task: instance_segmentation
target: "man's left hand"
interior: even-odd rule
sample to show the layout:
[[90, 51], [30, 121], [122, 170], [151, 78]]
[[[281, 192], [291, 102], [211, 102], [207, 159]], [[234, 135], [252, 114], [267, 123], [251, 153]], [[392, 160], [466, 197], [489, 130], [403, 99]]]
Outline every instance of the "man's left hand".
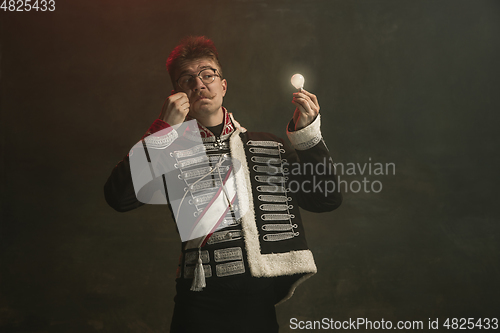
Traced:
[[310, 93], [303, 89], [301, 91], [293, 94], [293, 98], [292, 103], [297, 106], [294, 113], [293, 118], [295, 125], [295, 130], [299, 130], [305, 127], [311, 123], [316, 117], [319, 113], [320, 107], [317, 98], [314, 94]]

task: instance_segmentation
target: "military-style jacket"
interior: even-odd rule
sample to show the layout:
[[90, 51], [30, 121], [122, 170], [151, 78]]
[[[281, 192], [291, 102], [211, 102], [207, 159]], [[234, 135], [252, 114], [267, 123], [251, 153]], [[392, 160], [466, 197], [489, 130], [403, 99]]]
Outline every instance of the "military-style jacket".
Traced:
[[[200, 125], [202, 142], [187, 149], [180, 142], [191, 139], [159, 119], [155, 121], [141, 141], [153, 176], [141, 181], [146, 184], [143, 191], [134, 187], [131, 170], [131, 153], [136, 154], [135, 148], [114, 168], [104, 188], [106, 202], [116, 210], [122, 212], [131, 210], [151, 201], [151, 196], [158, 191], [164, 195], [175, 220], [181, 210], [197, 216], [207, 212], [216, 195], [222, 192], [221, 183], [233, 169], [235, 196], [233, 213], [228, 211], [206, 238], [201, 247], [201, 257], [206, 278], [221, 278], [245, 273], [255, 277], [276, 277], [282, 282], [278, 291], [280, 303], [291, 297], [297, 285], [316, 273], [317, 269], [312, 254], [307, 245], [299, 208], [315, 212], [329, 212], [341, 205], [342, 197], [339, 191], [334, 167], [320, 130], [320, 114], [309, 126], [293, 132], [293, 120], [289, 123], [287, 134], [292, 146], [270, 133], [248, 132], [237, 123], [224, 108], [225, 125], [220, 137], [214, 137], [207, 129]], [[198, 250], [185, 245], [189, 243], [184, 241], [178, 278], [192, 278]], [[165, 187], [178, 186], [186, 191], [178, 206], [169, 205], [176, 200], [169, 197]], [[221, 155], [230, 157], [228, 164], [218, 163], [219, 169], [223, 171], [223, 175], [212, 174], [207, 180], [204, 170], [221, 161]], [[169, 149], [169, 153], [155, 159], [155, 149]], [[159, 176], [157, 166], [162, 163], [169, 171]], [[230, 160], [239, 162], [232, 170]], [[197, 155], [203, 149], [205, 154]]]

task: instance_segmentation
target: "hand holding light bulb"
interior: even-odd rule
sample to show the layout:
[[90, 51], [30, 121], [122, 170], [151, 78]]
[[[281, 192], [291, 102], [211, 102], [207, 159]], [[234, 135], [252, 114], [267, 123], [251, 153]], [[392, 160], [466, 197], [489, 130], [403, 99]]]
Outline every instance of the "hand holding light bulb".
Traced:
[[301, 74], [296, 74], [292, 76], [291, 81], [292, 85], [299, 91], [293, 94], [293, 98], [292, 102], [296, 107], [293, 117], [294, 122], [296, 131], [301, 129], [307, 126], [312, 123], [319, 113], [320, 107], [317, 98], [314, 94], [310, 93], [303, 89], [304, 84], [305, 80]]

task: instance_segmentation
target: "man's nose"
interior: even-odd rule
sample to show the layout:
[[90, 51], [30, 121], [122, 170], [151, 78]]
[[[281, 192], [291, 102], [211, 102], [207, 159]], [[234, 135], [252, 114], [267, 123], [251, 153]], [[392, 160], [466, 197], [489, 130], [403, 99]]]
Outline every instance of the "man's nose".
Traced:
[[195, 81], [192, 89], [195, 91], [197, 91], [201, 89], [206, 89], [206, 86], [202, 81], [200, 77], [196, 77], [196, 79]]

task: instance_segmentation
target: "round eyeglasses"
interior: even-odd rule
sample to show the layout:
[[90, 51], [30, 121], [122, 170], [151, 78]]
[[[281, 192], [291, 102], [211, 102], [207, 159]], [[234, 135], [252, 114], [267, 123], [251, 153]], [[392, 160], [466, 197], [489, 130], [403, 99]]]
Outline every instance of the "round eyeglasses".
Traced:
[[200, 78], [203, 84], [207, 85], [213, 82], [215, 78], [221, 76], [217, 73], [217, 69], [211, 68], [205, 68], [200, 71], [197, 75], [186, 74], [181, 76], [177, 81], [177, 83], [181, 89], [185, 90], [189, 90], [194, 85], [197, 78]]

